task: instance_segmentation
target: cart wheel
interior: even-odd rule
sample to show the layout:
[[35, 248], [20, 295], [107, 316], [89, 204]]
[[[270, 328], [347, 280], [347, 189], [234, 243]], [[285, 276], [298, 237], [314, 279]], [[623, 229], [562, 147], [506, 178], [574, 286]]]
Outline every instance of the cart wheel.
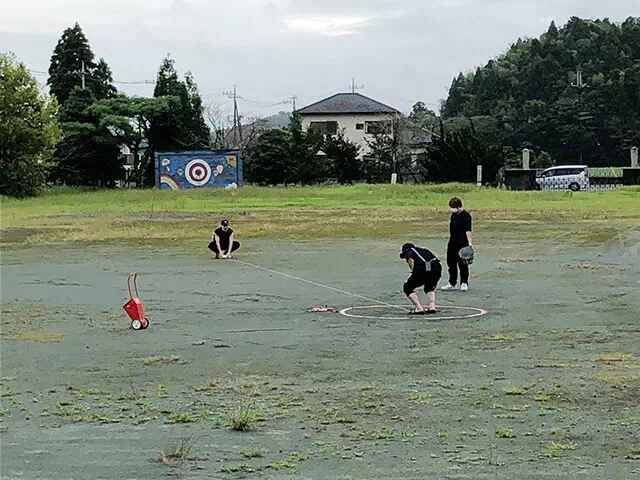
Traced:
[[132, 320], [131, 325], [131, 326], [134, 330], [138, 330], [142, 328], [142, 323], [141, 321], [136, 319], [137, 320]]
[[145, 317], [145, 322], [143, 326], [141, 327], [144, 329], [148, 328], [149, 324], [150, 324], [149, 319]]

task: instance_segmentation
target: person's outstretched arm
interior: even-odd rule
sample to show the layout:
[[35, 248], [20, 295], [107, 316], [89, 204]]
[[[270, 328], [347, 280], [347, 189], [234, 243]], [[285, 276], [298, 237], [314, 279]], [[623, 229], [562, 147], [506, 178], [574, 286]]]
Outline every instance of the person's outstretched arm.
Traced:
[[229, 239], [229, 246], [227, 254], [228, 257], [231, 257], [235, 235], [233, 232], [232, 232]]
[[222, 255], [223, 254], [220, 243], [220, 239], [218, 235], [214, 232], [214, 236], [217, 248], [220, 255]]

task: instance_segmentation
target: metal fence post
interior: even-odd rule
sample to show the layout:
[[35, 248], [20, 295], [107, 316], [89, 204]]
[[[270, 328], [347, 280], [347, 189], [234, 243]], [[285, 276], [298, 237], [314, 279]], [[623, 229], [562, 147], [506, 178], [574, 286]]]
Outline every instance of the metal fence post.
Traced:
[[522, 168], [527, 171], [530, 167], [530, 150], [526, 148], [522, 151]]

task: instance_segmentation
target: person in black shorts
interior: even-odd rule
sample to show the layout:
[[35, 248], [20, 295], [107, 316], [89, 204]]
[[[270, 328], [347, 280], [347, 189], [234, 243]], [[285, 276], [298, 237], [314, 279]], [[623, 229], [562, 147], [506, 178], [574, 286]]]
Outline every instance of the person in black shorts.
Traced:
[[[442, 272], [442, 267], [438, 258], [429, 250], [415, 245], [411, 243], [404, 243], [400, 255], [400, 259], [405, 259], [412, 273], [403, 285], [403, 290], [415, 307], [410, 313], [414, 315], [435, 314], [436, 310], [435, 300], [436, 301], [435, 291]], [[417, 295], [415, 289], [423, 286], [429, 300], [429, 304], [426, 310], [421, 304]]]
[[440, 289], [444, 291], [455, 289], [458, 279], [458, 269], [460, 273], [460, 291], [468, 291], [469, 275], [469, 267], [466, 262], [461, 259], [458, 252], [463, 248], [468, 246], [472, 246], [472, 218], [469, 212], [463, 209], [462, 199], [453, 196], [449, 201], [449, 206], [451, 210], [450, 231], [450, 237], [447, 248], [447, 261], [449, 276], [449, 283]]
[[215, 254], [215, 259], [222, 258], [232, 258], [231, 253], [235, 251], [240, 247], [240, 243], [234, 239], [234, 231], [229, 226], [229, 221], [225, 219], [221, 221], [221, 226], [217, 228], [214, 232], [212, 240], [207, 247]]

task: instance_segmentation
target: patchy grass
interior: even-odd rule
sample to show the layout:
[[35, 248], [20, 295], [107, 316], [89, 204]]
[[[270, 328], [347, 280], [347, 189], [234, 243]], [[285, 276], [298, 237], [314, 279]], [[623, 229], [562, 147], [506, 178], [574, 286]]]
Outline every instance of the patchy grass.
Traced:
[[599, 362], [607, 363], [626, 362], [633, 361], [634, 359], [633, 355], [629, 354], [621, 353], [612, 353], [610, 354], [606, 354], [595, 357], [591, 360]]
[[501, 427], [497, 427], [495, 433], [497, 437], [502, 438], [515, 438], [516, 436], [513, 430]]
[[193, 448], [193, 441], [191, 436], [183, 437], [171, 443], [162, 449], [159, 456], [153, 459], [154, 462], [168, 465], [172, 465], [178, 462], [184, 461], [189, 459]]
[[627, 455], [625, 455], [625, 459], [628, 460], [640, 461], [640, 444], [639, 444], [632, 447]]
[[307, 456], [297, 451], [293, 451], [285, 458], [271, 463], [268, 467], [278, 470], [287, 470], [289, 474], [293, 474], [298, 472], [299, 468], [298, 463], [307, 459]]
[[201, 417], [191, 412], [181, 412], [171, 411], [165, 414], [167, 419], [170, 423], [194, 423], [200, 421]]
[[147, 366], [158, 365], [180, 364], [184, 364], [188, 363], [180, 358], [182, 357], [173, 355], [168, 357], [160, 356], [150, 356], [142, 359], [142, 363]]
[[[370, 185], [271, 188], [247, 187], [231, 191], [220, 189], [198, 189], [178, 191], [154, 190], [108, 190], [89, 192], [78, 192], [68, 189], [55, 189], [40, 198], [22, 200], [2, 198], [3, 226], [1, 240], [15, 246], [28, 247], [50, 242], [66, 242], [146, 244], [176, 244], [209, 237], [211, 229], [210, 214], [228, 217], [232, 223], [241, 224], [243, 238], [379, 238], [392, 230], [399, 235], [422, 234], [426, 225], [442, 225], [448, 218], [447, 200], [452, 195], [462, 196], [485, 228], [510, 234], [537, 225], [534, 235], [581, 243], [611, 242], [617, 237], [618, 229], [638, 222], [640, 216], [631, 197], [640, 197], [640, 192], [625, 188], [609, 192], [520, 192], [483, 188], [468, 184], [441, 184], [437, 185]], [[558, 239], [557, 230], [548, 226], [563, 224], [563, 233]], [[595, 227], [587, 222], [597, 223], [607, 221], [607, 227]]]
[[262, 411], [252, 406], [241, 406], [231, 412], [228, 417], [228, 422], [231, 429], [235, 431], [248, 431], [254, 429], [257, 423], [263, 420], [263, 415]]
[[415, 403], [418, 404], [422, 404], [426, 402], [426, 400], [433, 398], [433, 395], [428, 393], [413, 393], [409, 398], [410, 401]]
[[394, 430], [387, 428], [383, 428], [382, 430], [369, 432], [364, 432], [360, 434], [360, 438], [367, 440], [390, 440], [394, 438]]
[[507, 333], [498, 333], [494, 335], [482, 337], [481, 339], [487, 341], [504, 342], [508, 342], [513, 341], [517, 338], [512, 335]]
[[544, 363], [530, 364], [529, 367], [532, 368], [552, 368], [556, 369], [569, 368], [576, 368], [577, 366], [576, 364], [572, 363], [566, 363], [558, 362], [556, 363]]
[[504, 394], [509, 395], [522, 395], [526, 393], [526, 388], [522, 387], [512, 386], [508, 386], [510, 387], [504, 387], [503, 390]]
[[631, 385], [636, 384], [640, 385], [640, 375], [604, 375], [597, 378], [602, 381], [611, 385], [618, 386]]
[[299, 468], [297, 463], [287, 459], [281, 459], [270, 464], [269, 467], [277, 470], [281, 470], [285, 469], [288, 470], [288, 473], [293, 474], [298, 472]]
[[261, 450], [245, 450], [240, 453], [246, 458], [259, 458], [264, 456], [264, 452]]
[[[334, 407], [328, 408], [323, 408], [313, 413], [308, 414], [306, 418], [317, 420], [320, 424], [324, 425], [337, 424], [350, 424], [355, 422], [352, 418], [342, 414], [338, 408]], [[352, 403], [352, 408], [359, 409], [359, 399], [356, 403]]]
[[194, 386], [194, 390], [197, 392], [210, 392], [216, 389], [217, 388], [217, 384], [214, 380], [209, 380], [208, 383], [195, 387]]
[[54, 343], [61, 342], [64, 337], [64, 333], [49, 333], [41, 331], [51, 320], [63, 314], [68, 314], [71, 308], [67, 305], [63, 306], [16, 303], [6, 303], [2, 304], [0, 318], [0, 338], [6, 339], [30, 341], [44, 343]]
[[563, 451], [574, 450], [576, 449], [576, 444], [572, 442], [562, 443], [564, 442], [558, 442], [552, 441], [546, 445], [544, 449], [541, 454], [542, 457], [556, 457], [559, 453]]
[[235, 473], [239, 472], [252, 473], [256, 470], [247, 464], [223, 464], [220, 469], [220, 472], [225, 473]]
[[16, 339], [40, 343], [59, 343], [63, 341], [65, 335], [63, 333], [43, 332], [37, 332], [29, 331], [18, 334], [14, 338]]

